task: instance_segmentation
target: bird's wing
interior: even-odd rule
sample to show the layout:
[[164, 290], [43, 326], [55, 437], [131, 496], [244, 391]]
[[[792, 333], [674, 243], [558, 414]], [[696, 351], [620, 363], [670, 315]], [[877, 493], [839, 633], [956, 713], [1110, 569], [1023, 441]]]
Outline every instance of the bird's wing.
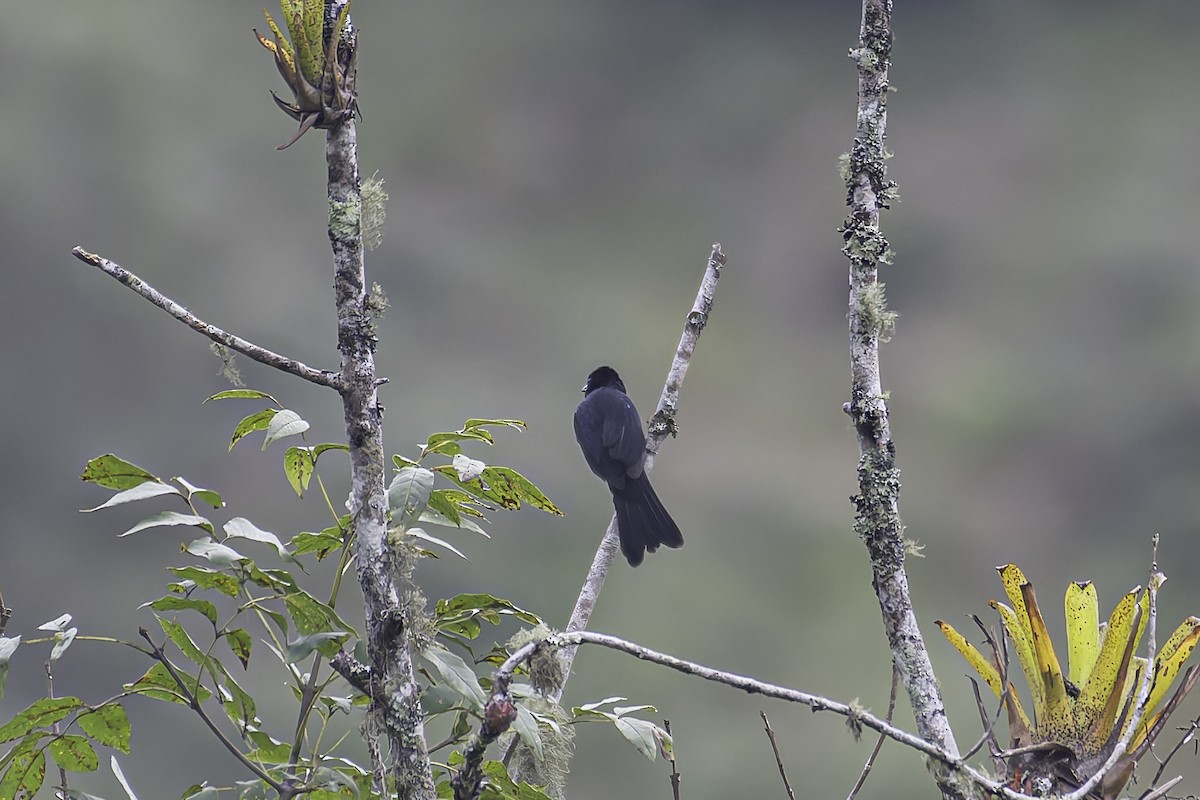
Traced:
[[640, 418], [631, 400], [624, 394], [615, 392], [605, 400], [612, 405], [604, 416], [602, 439], [605, 447], [612, 458], [627, 468], [636, 468], [640, 475], [640, 466], [645, 456], [645, 439]]

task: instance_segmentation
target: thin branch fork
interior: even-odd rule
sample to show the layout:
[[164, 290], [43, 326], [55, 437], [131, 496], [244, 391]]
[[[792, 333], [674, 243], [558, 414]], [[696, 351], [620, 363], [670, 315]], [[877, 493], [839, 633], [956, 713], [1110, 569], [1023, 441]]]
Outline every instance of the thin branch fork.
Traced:
[[299, 361], [276, 353], [232, 334], [195, 316], [186, 308], [160, 292], [136, 275], [115, 262], [77, 246], [71, 252], [76, 258], [99, 269], [181, 322], [212, 340], [251, 359], [316, 384], [341, 391], [342, 381], [337, 373], [312, 368]]

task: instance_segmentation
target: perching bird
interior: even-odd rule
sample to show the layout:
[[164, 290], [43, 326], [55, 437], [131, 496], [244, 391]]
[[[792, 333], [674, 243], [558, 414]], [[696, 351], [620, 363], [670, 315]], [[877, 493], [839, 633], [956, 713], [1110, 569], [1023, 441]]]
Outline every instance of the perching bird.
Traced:
[[585, 396], [574, 413], [574, 425], [577, 439], [590, 469], [607, 483], [613, 497], [621, 550], [631, 566], [637, 567], [643, 560], [645, 551], [655, 552], [660, 545], [676, 548], [683, 546], [682, 533], [662, 505], [643, 470], [647, 454], [641, 420], [617, 372], [609, 366], [600, 366], [590, 374], [583, 389]]

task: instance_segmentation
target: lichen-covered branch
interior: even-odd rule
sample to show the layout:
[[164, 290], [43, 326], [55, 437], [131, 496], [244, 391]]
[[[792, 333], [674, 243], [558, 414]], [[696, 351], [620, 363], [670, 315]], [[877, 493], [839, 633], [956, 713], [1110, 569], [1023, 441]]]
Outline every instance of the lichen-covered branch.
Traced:
[[[373, 690], [364, 730], [370, 746], [377, 783], [394, 782], [396, 796], [404, 800], [434, 800], [436, 795], [427, 748], [405, 601], [409, 587], [401, 584], [409, 574], [392, 561], [398, 557], [386, 544], [388, 506], [385, 489], [385, 457], [374, 355], [376, 340], [364, 268], [356, 126], [351, 114], [329, 128], [326, 140], [329, 213], [328, 233], [333, 254], [334, 284], [341, 369], [340, 381], [351, 466], [350, 511], [354, 519], [357, 575], [364, 596], [368, 651], [372, 669]], [[330, 2], [326, 14], [337, 18], [346, 2]], [[352, 25], [347, 21], [347, 47], [356, 47]], [[376, 786], [386, 796], [391, 796], [386, 786]]]
[[[892, 39], [892, 0], [863, 0], [859, 46], [850, 52], [858, 67], [858, 100], [856, 134], [845, 172], [850, 212], [841, 229], [845, 243], [843, 250], [849, 260], [849, 342], [852, 378], [850, 402], [845, 405], [857, 432], [860, 454], [858, 468], [859, 494], [854, 497], [855, 529], [870, 551], [873, 580], [893, 658], [908, 694], [920, 736], [955, 757], [958, 751], [913, 609], [904, 566], [905, 545], [898, 511], [899, 475], [879, 368], [879, 344], [887, 335], [892, 320], [878, 276], [879, 264], [891, 262], [890, 246], [880, 230], [878, 213], [894, 199], [896, 186], [885, 177], [886, 106]], [[944, 796], [958, 796], [944, 773], [937, 777]]]

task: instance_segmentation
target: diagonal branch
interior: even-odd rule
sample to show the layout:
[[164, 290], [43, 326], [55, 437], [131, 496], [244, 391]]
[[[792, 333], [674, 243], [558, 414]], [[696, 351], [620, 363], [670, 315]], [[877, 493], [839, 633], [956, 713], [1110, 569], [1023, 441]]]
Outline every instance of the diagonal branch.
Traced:
[[75, 247], [71, 253], [78, 259], [98, 268], [186, 325], [214, 341], [265, 365], [281, 370], [313, 383], [336, 389], [341, 388], [338, 374], [330, 371], [313, 369], [299, 361], [280, 355], [227, 332], [198, 318], [186, 308], [160, 292], [140, 278], [111, 260], [86, 251], [81, 247]]
[[[713, 243], [704, 274], [692, 309], [687, 316], [682, 334], [657, 407], [648, 427], [646, 471], [652, 470], [654, 458], [666, 437], [677, 433], [675, 418], [678, 407], [679, 393], [699, 336], [706, 325], [712, 310], [716, 285], [727, 258], [718, 243]], [[619, 549], [615, 514], [610, 522], [583, 584], [566, 628], [570, 632], [586, 629], [609, 569]], [[565, 679], [550, 697], [554, 703], [560, 700], [573, 663], [576, 648], [568, 648], [559, 653]]]

